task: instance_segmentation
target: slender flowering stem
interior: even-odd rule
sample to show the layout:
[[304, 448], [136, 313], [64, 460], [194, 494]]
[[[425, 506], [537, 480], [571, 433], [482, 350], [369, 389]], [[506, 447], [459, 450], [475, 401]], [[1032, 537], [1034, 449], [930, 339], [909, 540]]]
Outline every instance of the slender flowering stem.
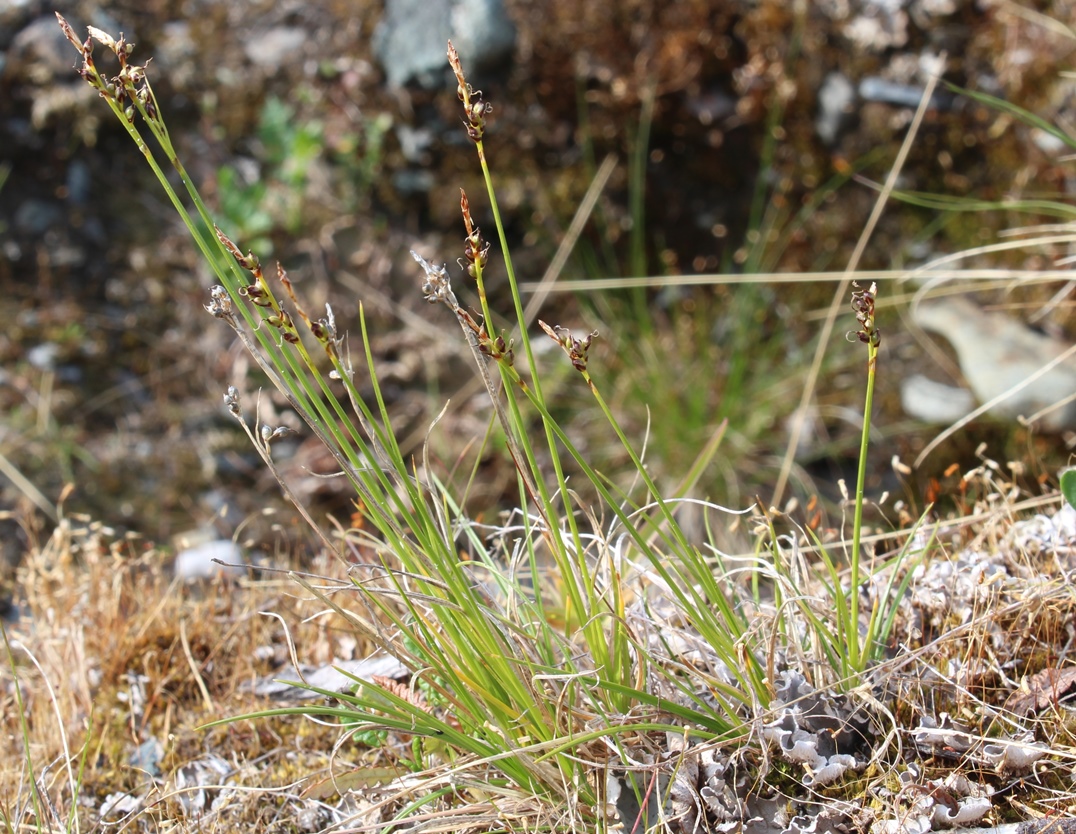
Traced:
[[864, 662], [874, 652], [872, 647], [874, 616], [867, 632], [868, 645], [861, 646], [859, 636], [859, 588], [861, 571], [860, 554], [862, 527], [862, 518], [871, 418], [880, 333], [875, 324], [875, 299], [878, 286], [873, 282], [868, 290], [855, 290], [852, 297], [852, 306], [861, 328], [854, 335], [868, 347], [867, 381], [863, 423], [854, 509], [853, 536], [851, 556], [850, 619], [847, 637], [849, 644], [849, 664], [854, 671], [862, 671]]
[[[483, 99], [481, 92], [471, 87], [466, 81], [457, 50], [449, 41], [448, 50], [448, 59], [458, 82], [457, 94], [464, 106], [464, 121], [469, 137], [474, 141], [488, 196], [508, 277], [517, 320], [520, 327], [520, 337], [532, 376], [532, 381], [541, 397], [541, 384], [534, 370], [536, 366], [529, 337], [525, 327], [526, 318], [524, 314], [519, 288], [495, 191], [483, 141], [486, 125], [486, 118], [492, 110], [491, 104]], [[489, 311], [480, 277], [482, 268], [480, 264], [478, 273], [480, 299], [483, 306], [483, 314], [488, 321]]]
[[[509, 283], [511, 297], [530, 376], [529, 383], [537, 400], [544, 403], [542, 386], [529, 336], [520, 292], [483, 142], [487, 118], [493, 107], [467, 81], [456, 49], [449, 41], [447, 56], [458, 83], [457, 94], [463, 105], [464, 114], [463, 121], [469, 137], [475, 144], [487, 191]], [[506, 384], [505, 393], [511, 420], [502, 424], [507, 434], [511, 434], [513, 425], [518, 431], [515, 443], [522, 451], [532, 472], [538, 471], [537, 456], [524, 427], [525, 423], [515, 391], [506, 383], [514, 382], [528, 397], [532, 395], [509, 361], [498, 359], [502, 379]], [[560, 495], [571, 540], [571, 549], [580, 560], [585, 549], [581, 538], [553, 428], [546, 420], [544, 427], [545, 438], [555, 478], [556, 492]], [[473, 227], [468, 202], [464, 194], [461, 204], [468, 233], [468, 271], [476, 280], [484, 319], [483, 330], [488, 341], [492, 341], [490, 329], [492, 324], [482, 276], [488, 249]], [[527, 485], [528, 496], [548, 519], [553, 518], [552, 493], [544, 479], [537, 479], [535, 483]], [[562, 550], [560, 543], [554, 543], [554, 551]], [[581, 563], [578, 569], [586, 570]]]

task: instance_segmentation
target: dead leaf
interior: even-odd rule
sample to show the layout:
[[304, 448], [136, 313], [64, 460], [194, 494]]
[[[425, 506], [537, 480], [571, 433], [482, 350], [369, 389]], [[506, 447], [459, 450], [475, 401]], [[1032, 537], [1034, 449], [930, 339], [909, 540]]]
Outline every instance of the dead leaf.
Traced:
[[1019, 715], [1026, 716], [1037, 712], [1057, 703], [1061, 700], [1076, 694], [1076, 666], [1070, 666], [1063, 669], [1049, 667], [1022, 681], [1020, 688], [1007, 699], [1005, 708]]

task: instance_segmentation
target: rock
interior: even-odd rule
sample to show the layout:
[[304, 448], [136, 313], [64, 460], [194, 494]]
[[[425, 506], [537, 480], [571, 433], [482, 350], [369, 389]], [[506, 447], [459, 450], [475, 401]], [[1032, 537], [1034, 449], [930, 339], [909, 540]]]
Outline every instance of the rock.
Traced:
[[[1067, 351], [1070, 346], [1032, 329], [1020, 321], [1004, 313], [984, 311], [968, 299], [955, 297], [923, 303], [913, 309], [914, 322], [925, 330], [942, 336], [953, 345], [965, 380], [981, 404], [999, 397], [1005, 397], [990, 409], [991, 413], [1006, 418], [1026, 417], [1063, 399], [1076, 391], [1076, 356], [1070, 356], [1047, 372], [1028, 382], [1041, 368]], [[1070, 403], [1043, 416], [1041, 428], [1054, 432], [1076, 427], [1076, 403]]]
[[889, 49], [903, 47], [908, 41], [908, 16], [902, 7], [905, 0], [873, 0], [864, 3], [862, 11], [843, 26], [843, 34], [860, 50], [872, 52], [883, 52]]
[[402, 123], [395, 126], [395, 131], [400, 147], [401, 152], [409, 164], [416, 165], [429, 165], [428, 152], [434, 141], [434, 132], [427, 128], [414, 128]]
[[130, 793], [115, 792], [107, 795], [101, 803], [98, 813], [102, 819], [112, 816], [125, 817], [137, 813], [142, 807], [142, 800]]
[[1071, 148], [1067, 143], [1055, 134], [1046, 131], [1039, 128], [1035, 128], [1030, 131], [1030, 137], [1033, 143], [1042, 151], [1047, 155], [1051, 157], [1057, 157], [1070, 152]]
[[230, 540], [215, 540], [183, 550], [176, 557], [174, 568], [176, 577], [187, 581], [210, 578], [220, 575], [241, 575], [246, 572], [246, 561], [238, 545]]
[[926, 18], [948, 16], [956, 13], [958, 9], [958, 4], [957, 0], [919, 0], [912, 5], [912, 14], [917, 17], [922, 16]]
[[35, 198], [29, 198], [20, 203], [15, 212], [14, 227], [20, 233], [28, 237], [42, 237], [48, 229], [63, 225], [65, 217], [62, 207], [54, 202]]
[[163, 24], [153, 57], [161, 70], [177, 88], [185, 90], [195, 77], [198, 46], [192, 33], [191, 23], [183, 20], [176, 20]]
[[976, 406], [975, 399], [972, 393], [965, 389], [936, 382], [920, 374], [914, 374], [901, 381], [901, 402], [903, 410], [908, 416], [930, 423], [953, 423], [970, 413]]
[[410, 671], [397, 659], [383, 653], [359, 660], [336, 659], [332, 664], [316, 667], [303, 667], [301, 676], [292, 665], [256, 683], [253, 690], [256, 695], [282, 700], [305, 700], [322, 697], [317, 693], [285, 682], [305, 680], [310, 687], [337, 692], [346, 692], [356, 685], [354, 679], [371, 680], [375, 677], [390, 678], [397, 680], [403, 679]]
[[446, 58], [447, 43], [450, 38], [458, 51], [466, 71], [470, 73], [495, 65], [509, 56], [514, 50], [516, 31], [500, 0], [387, 0], [384, 15], [374, 34], [374, 51], [391, 87], [402, 87], [412, 83], [429, 90], [454, 85]]
[[128, 764], [135, 769], [151, 777], [155, 778], [160, 775], [160, 764], [164, 755], [164, 749], [160, 742], [155, 737], [151, 737], [136, 748], [134, 752], [128, 757]]
[[7, 62], [4, 75], [11, 80], [30, 82], [37, 86], [45, 86], [60, 78], [64, 79], [73, 74], [72, 67], [77, 56], [63, 34], [54, 15], [48, 14], [37, 18], [21, 29], [15, 36], [7, 53]]
[[[0, 50], [6, 50], [9, 46], [14, 35], [32, 18], [43, 14], [45, 10], [39, 0], [0, 0]], [[3, 68], [0, 62], [0, 73]]]
[[47, 371], [51, 371], [55, 370], [57, 358], [60, 352], [59, 345], [53, 342], [45, 342], [33, 346], [26, 351], [26, 358], [30, 365], [40, 370]]
[[[915, 108], [919, 106], [924, 92], [923, 88], [918, 86], [893, 82], [877, 76], [868, 76], [861, 81], [858, 89], [859, 95], [863, 100], [879, 102], [905, 107]], [[953, 97], [944, 93], [934, 92], [931, 98], [930, 106], [937, 109], [947, 109], [952, 106]]]
[[247, 58], [254, 64], [271, 74], [279, 69], [282, 64], [293, 59], [307, 40], [306, 30], [297, 27], [277, 26], [263, 32], [247, 41], [244, 48]]
[[89, 166], [84, 160], [76, 158], [71, 160], [68, 165], [65, 179], [67, 192], [66, 199], [70, 206], [80, 208], [88, 205], [93, 194], [92, 173]]
[[428, 170], [401, 170], [392, 175], [392, 184], [396, 192], [402, 195], [422, 195], [430, 192], [436, 183], [436, 176]]
[[831, 72], [826, 77], [818, 93], [818, 111], [815, 121], [815, 129], [820, 139], [829, 146], [834, 144], [843, 126], [851, 120], [855, 98], [855, 89], [849, 79], [839, 72]]

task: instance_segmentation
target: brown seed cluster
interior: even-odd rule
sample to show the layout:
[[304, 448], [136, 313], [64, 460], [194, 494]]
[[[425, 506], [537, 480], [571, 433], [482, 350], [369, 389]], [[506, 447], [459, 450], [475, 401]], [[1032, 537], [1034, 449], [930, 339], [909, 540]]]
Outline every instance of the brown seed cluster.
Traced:
[[465, 192], [461, 187], [461, 210], [467, 232], [465, 240], [465, 257], [467, 274], [471, 277], [477, 279], [488, 262], [491, 244], [484, 239], [479, 228], [474, 224], [471, 214], [469, 201]]
[[457, 94], [464, 107], [464, 115], [463, 120], [469, 137], [476, 143], [480, 142], [483, 138], [486, 125], [486, 117], [492, 112], [492, 105], [484, 100], [482, 92], [474, 89], [466, 82], [457, 50], [449, 40], [447, 53], [449, 62], [458, 82]]
[[[252, 253], [244, 254], [218, 227], [214, 227], [218, 239], [228, 252], [235, 258], [238, 265], [249, 272], [254, 279], [253, 283], [240, 287], [237, 293], [264, 311], [262, 321], [279, 331], [283, 343], [299, 344], [300, 337], [292, 315], [282, 307], [270, 290], [257, 257]], [[282, 266], [277, 263], [277, 278], [291, 302], [297, 314], [305, 323], [314, 337], [323, 347], [333, 361], [339, 360], [339, 349], [342, 339], [338, 334], [332, 309], [326, 304], [326, 317], [312, 320], [299, 303], [290, 279]], [[218, 286], [211, 291], [213, 301], [205, 308], [216, 317], [227, 319], [231, 309], [230, 301], [225, 307], [226, 291]]]
[[[88, 36], [84, 42], [79, 41], [70, 25], [60, 14], [55, 13], [66, 39], [81, 53], [83, 65], [77, 70], [81, 77], [126, 118], [127, 122], [133, 124], [136, 109], [140, 110], [149, 121], [156, 121], [158, 113], [154, 97], [146, 77], [145, 66], [130, 64], [128, 60], [134, 48], [134, 44], [128, 43], [122, 34], [118, 40], [96, 27], [87, 27]], [[111, 78], [104, 77], [97, 68], [93, 58], [93, 46], [95, 41], [114, 53], [119, 63], [119, 73]]]
[[443, 303], [451, 310], [467, 333], [471, 334], [480, 352], [484, 355], [511, 365], [514, 363], [514, 346], [501, 335], [490, 336], [484, 324], [480, 325], [472, 314], [460, 306], [453, 291], [447, 270], [442, 266], [438, 266], [427, 261], [412, 249], [411, 255], [423, 268], [426, 276], [422, 286], [422, 291], [426, 300], [431, 303]]
[[558, 326], [551, 326], [540, 320], [539, 324], [547, 335], [559, 344], [567, 354], [574, 368], [584, 374], [587, 370], [589, 350], [593, 341], [599, 335], [596, 330], [582, 338], [574, 337], [568, 329]]
[[877, 290], [877, 284], [873, 282], [867, 290], [861, 290], [856, 282], [852, 285], [857, 289], [853, 292], [851, 306], [861, 327], [855, 334], [860, 341], [877, 349], [880, 343], [880, 332], [875, 325], [875, 301]]

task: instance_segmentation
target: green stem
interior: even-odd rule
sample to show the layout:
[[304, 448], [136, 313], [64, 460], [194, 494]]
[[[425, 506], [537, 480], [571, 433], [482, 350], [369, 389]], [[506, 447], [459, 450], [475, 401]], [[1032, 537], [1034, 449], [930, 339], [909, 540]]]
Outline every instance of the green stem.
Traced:
[[854, 506], [853, 537], [851, 556], [850, 619], [848, 635], [849, 647], [849, 663], [853, 670], [859, 672], [863, 671], [863, 659], [871, 653], [872, 646], [861, 647], [859, 640], [859, 596], [862, 518], [872, 408], [878, 350], [877, 345], [870, 344], [868, 348], [868, 372], [855, 501]]
[[[483, 145], [481, 141], [476, 146], [496, 228], [509, 283], [521, 340], [530, 370], [531, 383], [534, 387], [538, 397], [542, 398], [541, 384], [538, 376], [531, 344], [526, 328], [526, 319], [517, 280], [499, 207]], [[487, 325], [487, 331], [492, 334], [491, 326]], [[488, 310], [483, 309], [484, 314], [488, 315]]]
[[[506, 235], [483, 143], [478, 141], [476, 148], [509, 282], [520, 339], [527, 361], [534, 396], [538, 402], [545, 402], [536, 361], [526, 325], [527, 321]], [[585, 551], [571, 503], [570, 493], [557, 450], [557, 442], [548, 421], [545, 426], [545, 436], [554, 470], [559, 495], [563, 504], [564, 514], [576, 557], [582, 565]], [[512, 386], [505, 385], [505, 393], [512, 411], [513, 422], [518, 429], [518, 441], [524, 448], [532, 472], [539, 472], [535, 458]], [[544, 482], [538, 477], [536, 486], [542, 502], [542, 510], [551, 529], [555, 528], [551, 499]], [[485, 304], [485, 291], [479, 287], [487, 323], [487, 333], [493, 334], [492, 326], [489, 322], [489, 311]], [[560, 561], [566, 558], [559, 540], [554, 538], [555, 558]], [[500, 362], [503, 380], [505, 364]], [[503, 429], [510, 435], [510, 428], [506, 425]]]

